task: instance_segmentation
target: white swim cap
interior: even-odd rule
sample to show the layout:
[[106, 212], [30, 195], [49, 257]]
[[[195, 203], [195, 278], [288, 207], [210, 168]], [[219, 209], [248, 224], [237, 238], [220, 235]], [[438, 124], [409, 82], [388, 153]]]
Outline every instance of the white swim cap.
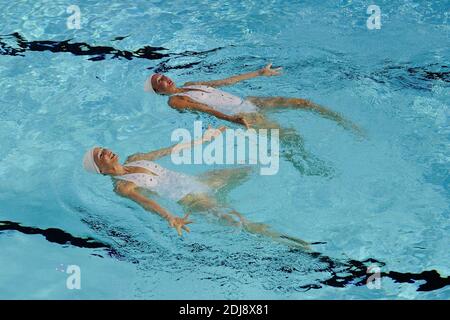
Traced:
[[85, 170], [91, 173], [100, 173], [100, 170], [94, 160], [94, 150], [98, 147], [93, 147], [87, 151], [84, 156], [83, 161], [83, 166]]
[[152, 78], [155, 74], [151, 74], [153, 75], [150, 75], [147, 79], [144, 84], [144, 91], [154, 94], [156, 94], [156, 92], [153, 87], [151, 82]]

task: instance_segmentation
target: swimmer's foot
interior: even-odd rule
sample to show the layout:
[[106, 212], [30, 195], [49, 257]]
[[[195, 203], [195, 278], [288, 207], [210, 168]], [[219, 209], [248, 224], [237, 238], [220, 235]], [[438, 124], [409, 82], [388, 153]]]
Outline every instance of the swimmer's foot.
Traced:
[[292, 242], [293, 242], [294, 245], [299, 247], [305, 250], [311, 250], [310, 243], [307, 242], [301, 239], [293, 237], [286, 235], [280, 235], [280, 238], [288, 240]]
[[263, 235], [271, 238], [276, 241], [284, 244], [289, 246], [304, 250], [311, 250], [310, 244], [304, 240], [294, 237], [286, 235], [270, 230], [270, 226], [266, 224], [260, 223], [256, 223], [246, 222], [242, 224], [245, 231], [250, 232], [248, 233]]

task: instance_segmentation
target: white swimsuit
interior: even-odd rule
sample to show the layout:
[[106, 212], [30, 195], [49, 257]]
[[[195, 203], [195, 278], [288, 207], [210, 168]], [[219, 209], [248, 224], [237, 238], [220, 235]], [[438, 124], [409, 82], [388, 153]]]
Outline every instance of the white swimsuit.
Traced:
[[211, 190], [206, 184], [202, 183], [195, 177], [169, 170], [151, 161], [142, 160], [128, 163], [125, 166], [145, 168], [156, 174], [157, 175], [153, 175], [145, 173], [133, 173], [120, 176], [114, 176], [114, 178], [135, 183], [139, 187], [155, 192], [161, 197], [170, 199], [175, 201], [179, 201], [188, 194], [203, 193], [209, 193]]
[[256, 112], [260, 109], [249, 101], [236, 96], [221, 90], [211, 87], [203, 85], [193, 85], [191, 86], [182, 87], [185, 89], [199, 89], [180, 93], [174, 95], [181, 96], [186, 96], [199, 103], [205, 104], [218, 111], [228, 115], [233, 115], [239, 113], [247, 113]]

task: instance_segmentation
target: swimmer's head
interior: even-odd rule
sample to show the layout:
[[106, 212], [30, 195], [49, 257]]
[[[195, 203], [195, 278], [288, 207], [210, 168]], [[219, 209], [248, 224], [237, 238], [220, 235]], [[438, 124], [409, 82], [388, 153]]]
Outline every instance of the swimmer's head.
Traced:
[[144, 89], [146, 92], [153, 93], [162, 94], [162, 95], [166, 94], [170, 94], [174, 93], [174, 89], [176, 89], [176, 86], [174, 82], [168, 77], [162, 74], [157, 73], [150, 76], [149, 76], [144, 85]]
[[106, 175], [114, 175], [118, 166], [120, 166], [119, 161], [119, 156], [114, 153], [108, 149], [99, 147], [94, 147], [89, 150], [86, 153], [83, 160], [83, 166], [87, 172], [98, 173]]

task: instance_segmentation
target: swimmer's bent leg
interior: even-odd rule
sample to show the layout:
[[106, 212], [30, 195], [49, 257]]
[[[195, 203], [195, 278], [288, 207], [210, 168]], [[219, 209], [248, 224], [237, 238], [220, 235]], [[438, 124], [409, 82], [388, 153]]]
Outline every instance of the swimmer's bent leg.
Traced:
[[324, 161], [315, 156], [306, 150], [304, 144], [304, 140], [295, 129], [290, 128], [280, 129], [280, 153], [282, 157], [288, 161], [302, 174], [309, 176], [318, 176], [329, 177], [334, 175], [334, 169]]
[[220, 222], [230, 226], [241, 226], [241, 221], [234, 218], [232, 213], [225, 213], [218, 203], [217, 199], [207, 194], [189, 194], [179, 201], [180, 204], [183, 208], [185, 213], [200, 213], [211, 214], [218, 218]]

